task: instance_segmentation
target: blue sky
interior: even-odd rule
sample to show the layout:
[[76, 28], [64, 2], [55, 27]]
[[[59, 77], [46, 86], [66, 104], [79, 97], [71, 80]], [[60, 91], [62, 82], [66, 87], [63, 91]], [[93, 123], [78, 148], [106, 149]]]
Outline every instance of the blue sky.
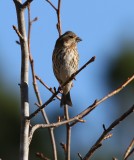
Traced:
[[[106, 86], [105, 73], [107, 72], [108, 66], [112, 59], [117, 56], [117, 51], [121, 48], [121, 39], [126, 39], [130, 40], [134, 39], [134, 0], [74, 0], [62, 0], [61, 13], [62, 29], [63, 33], [68, 30], [75, 32], [83, 41], [78, 44], [78, 48], [80, 57], [80, 67], [93, 56], [96, 56], [96, 61], [91, 64], [76, 77], [77, 81], [74, 82], [74, 86], [71, 92], [72, 100], [79, 102], [79, 105], [74, 104], [73, 110], [76, 114], [85, 109], [81, 107], [87, 107], [96, 99], [101, 98], [109, 92], [109, 88]], [[33, 24], [31, 40], [31, 49], [35, 64], [35, 68], [36, 74], [44, 80], [49, 86], [54, 87], [54, 86], [58, 87], [58, 84], [53, 74], [51, 58], [55, 42], [58, 37], [56, 26], [57, 21], [55, 12], [49, 4], [44, 0], [40, 0], [36, 1], [34, 0], [31, 6], [31, 12], [32, 18], [37, 16], [39, 20]], [[16, 90], [16, 95], [19, 94], [18, 84], [20, 80], [20, 48], [15, 42], [18, 38], [11, 25], [17, 26], [16, 14], [14, 4], [12, 0], [0, 1], [0, 47], [0, 66], [2, 69], [3, 77], [7, 87], [5, 89], [9, 86]], [[94, 123], [90, 127], [87, 123], [86, 127], [88, 128], [92, 127], [96, 129], [100, 128], [101, 124], [108, 118], [108, 115], [104, 114], [106, 112], [104, 108], [102, 109], [98, 109], [90, 115], [90, 120], [86, 118], [89, 123], [94, 121], [94, 115], [98, 115]], [[41, 94], [46, 96], [42, 96], [43, 102], [52, 94], [45, 94], [49, 92], [40, 86]], [[30, 88], [30, 98], [33, 103], [35, 102], [33, 90]], [[29, 85], [32, 86], [31, 75]], [[48, 112], [53, 111], [51, 107], [48, 111]], [[102, 106], [105, 106], [110, 103], [108, 102]], [[103, 111], [103, 115], [99, 113]], [[86, 140], [81, 143], [86, 143]], [[97, 126], [98, 122], [100, 126]], [[56, 2], [54, 2], [55, 6]]]

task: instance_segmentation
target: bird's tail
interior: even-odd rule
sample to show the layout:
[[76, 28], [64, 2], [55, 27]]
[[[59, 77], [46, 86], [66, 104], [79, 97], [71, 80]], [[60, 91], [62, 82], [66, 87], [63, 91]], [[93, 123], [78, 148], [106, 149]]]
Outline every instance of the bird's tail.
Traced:
[[63, 92], [60, 105], [62, 108], [63, 105], [67, 105], [72, 106], [71, 95], [70, 97], [70, 92], [69, 92], [65, 95]]

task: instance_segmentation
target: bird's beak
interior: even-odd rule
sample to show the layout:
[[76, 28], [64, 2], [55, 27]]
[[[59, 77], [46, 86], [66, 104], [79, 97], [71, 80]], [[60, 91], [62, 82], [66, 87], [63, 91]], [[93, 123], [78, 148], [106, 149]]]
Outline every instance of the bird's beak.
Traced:
[[79, 42], [83, 40], [79, 37], [76, 37], [76, 42]]

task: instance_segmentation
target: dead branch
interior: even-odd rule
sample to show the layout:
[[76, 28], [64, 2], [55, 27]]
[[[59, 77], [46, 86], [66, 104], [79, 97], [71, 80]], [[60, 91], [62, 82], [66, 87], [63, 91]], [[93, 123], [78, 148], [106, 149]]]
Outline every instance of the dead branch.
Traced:
[[80, 153], [78, 153], [78, 156], [80, 159], [81, 160], [83, 159]]
[[24, 9], [29, 6], [27, 5], [31, 5], [29, 4], [34, 0], [27, 0], [22, 4], [22, 8]]
[[[43, 80], [36, 75], [35, 77], [44, 87], [45, 85], [45, 89], [46, 87], [50, 92], [54, 94], [55, 92], [53, 89], [43, 82]], [[56, 98], [60, 100], [61, 100], [61, 97], [57, 95], [56, 94]]]
[[[95, 100], [95, 102], [86, 109], [83, 111], [78, 115], [77, 115], [79, 119], [81, 119], [88, 114], [94, 109], [101, 103], [111, 97], [118, 93], [123, 89], [131, 82], [134, 80], [134, 75], [133, 75], [129, 78], [127, 78], [129, 79], [125, 82], [118, 88], [107, 95], [101, 99], [99, 100]], [[72, 126], [78, 122], [74, 122], [70, 125]]]
[[[54, 97], [60, 92], [60, 89], [58, 89], [44, 104], [31, 114], [28, 118], [29, 120], [35, 116], [39, 111], [40, 113], [40, 110], [47, 106], [50, 102], [52, 102]], [[64, 83], [60, 86], [62, 88], [63, 87], [69, 82], [74, 79], [74, 77], [88, 65], [94, 61], [95, 59], [95, 57], [92, 57], [88, 62], [81, 67], [78, 71], [71, 75], [71, 77]]]
[[57, 9], [50, 0], [46, 0], [52, 7], [57, 13]]
[[57, 29], [60, 37], [62, 35], [61, 22], [60, 12], [61, 4], [61, 0], [58, 0], [58, 4], [57, 15], [58, 22], [57, 25]]
[[89, 160], [94, 153], [98, 147], [101, 147], [99, 146], [103, 144], [102, 143], [105, 139], [105, 138], [110, 131], [113, 130], [114, 127], [116, 126], [127, 117], [133, 112], [134, 112], [134, 105], [129, 109], [122, 115], [117, 119], [105, 130], [104, 130], [102, 134], [99, 138], [91, 148], [88, 152], [83, 159], [84, 160]]
[[[70, 156], [71, 152], [70, 148], [71, 142], [71, 127], [69, 123], [67, 123], [66, 126], [66, 147], [65, 158], [66, 160], [70, 160]], [[64, 108], [64, 115], [66, 120], [68, 121], [69, 120], [69, 116], [68, 105], [65, 105]]]
[[[33, 82], [33, 86], [36, 97], [40, 106], [42, 105], [42, 101], [40, 95], [38, 87], [36, 80], [36, 76], [34, 68], [34, 61], [31, 53], [30, 44], [31, 33], [31, 29], [33, 22], [34, 22], [38, 19], [36, 18], [35, 17], [32, 21], [31, 19], [30, 12], [30, 3], [28, 6], [28, 44], [29, 54], [29, 58], [31, 66], [32, 74]], [[57, 152], [55, 139], [53, 130], [52, 128], [48, 128], [49, 130], [49, 132], [52, 144], [53, 152], [53, 158], [56, 160], [57, 160]], [[45, 122], [48, 124], [50, 124], [49, 120], [46, 113], [44, 109], [42, 109], [41, 112]], [[31, 141], [32, 140], [30, 140], [29, 145]]]
[[56, 8], [50, 0], [46, 0], [56, 12], [57, 16], [57, 22], [58, 20], [56, 27], [57, 25], [57, 29], [60, 37], [62, 34], [61, 21], [60, 13], [61, 7], [61, 0], [58, 0], [58, 7]]
[[37, 124], [32, 127], [29, 134], [29, 145], [30, 143], [32, 138], [35, 131], [40, 128], [54, 128], [59, 126], [64, 125], [73, 121], [77, 121], [81, 122], [76, 115], [75, 117], [71, 118], [68, 120], [61, 121], [53, 123], [47, 124]]
[[37, 157], [43, 160], [51, 160], [49, 158], [45, 157], [43, 153], [37, 152], [36, 155]]
[[123, 158], [125, 159], [123, 160], [127, 160], [130, 156], [130, 154], [131, 156], [133, 152], [134, 154], [134, 148], [131, 147], [134, 147], [134, 138], [133, 138], [125, 153]]
[[21, 40], [24, 40], [24, 38], [17, 28], [17, 27], [13, 25], [14, 26], [12, 26], [18, 36]]
[[[33, 126], [33, 128], [31, 130], [29, 137], [30, 140], [33, 135], [36, 129], [43, 128], [47, 128], [51, 127], [49, 128], [53, 127], [52, 128], [60, 126], [65, 124], [70, 123], [70, 126], [72, 126], [79, 122], [85, 122], [82, 118], [86, 116], [88, 114], [94, 109], [101, 103], [108, 98], [109, 98], [114, 95], [115, 95], [115, 93], [117, 94], [120, 90], [121, 92], [121, 87], [122, 89], [126, 86], [134, 79], [134, 75], [131, 77], [117, 89], [118, 91], [118, 92], [115, 90], [109, 94], [107, 95], [103, 98], [98, 101], [96, 99], [92, 105], [91, 105], [86, 109], [79, 114], [68, 120], [56, 122], [57, 123], [53, 123], [46, 125], [48, 124], [40, 124]], [[106, 130], [105, 126], [103, 125], [104, 132]], [[106, 138], [108, 135], [105, 137]], [[111, 96], [108, 96], [109, 95]]]
[[28, 160], [29, 152], [29, 146], [28, 141], [29, 131], [30, 121], [25, 117], [29, 117], [29, 106], [28, 89], [29, 89], [28, 86], [29, 78], [28, 80], [29, 68], [29, 54], [27, 40], [26, 29], [25, 25], [25, 21], [24, 10], [22, 9], [22, 5], [21, 0], [14, 0], [14, 2], [16, 9], [18, 24], [18, 30], [16, 30], [15, 26], [14, 28], [16, 32], [19, 37], [20, 41], [21, 53], [21, 83], [20, 87], [21, 93], [21, 116], [21, 123], [20, 140], [20, 160]]
[[[57, 127], [61, 125], [68, 124], [66, 123], [71, 123], [70, 126], [72, 126], [76, 124], [78, 122], [83, 122], [85, 121], [81, 119], [86, 116], [88, 114], [94, 109], [101, 103], [108, 98], [109, 98], [114, 95], [118, 93], [122, 89], [126, 86], [134, 79], [134, 75], [131, 77], [116, 90], [115, 90], [109, 94], [107, 95], [103, 98], [98, 101], [97, 100], [91, 105], [86, 109], [79, 114], [72, 118], [71, 118], [68, 120], [63, 121], [50, 124], [46, 125], [47, 124], [41, 124], [33, 126], [33, 128], [31, 130], [29, 138], [30, 136], [30, 140], [32, 136], [36, 129], [42, 128], [53, 127], [51, 128], [56, 127]], [[108, 96], [109, 95], [111, 96]]]

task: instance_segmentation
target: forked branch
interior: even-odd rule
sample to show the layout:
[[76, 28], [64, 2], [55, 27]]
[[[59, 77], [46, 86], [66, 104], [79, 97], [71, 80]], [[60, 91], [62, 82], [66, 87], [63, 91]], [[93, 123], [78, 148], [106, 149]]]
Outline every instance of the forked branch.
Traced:
[[16, 9], [18, 24], [18, 29], [14, 28], [16, 32], [19, 37], [20, 41], [21, 53], [21, 83], [20, 87], [21, 93], [21, 113], [20, 118], [21, 116], [21, 123], [20, 140], [20, 160], [28, 160], [29, 152], [28, 135], [29, 137], [29, 127], [30, 121], [25, 118], [29, 116], [29, 102], [28, 93], [29, 73], [29, 54], [27, 40], [26, 30], [25, 21], [24, 10], [22, 9], [22, 5], [21, 0], [14, 0], [14, 2]]
[[[104, 101], [118, 93], [124, 88], [131, 82], [134, 80], [134, 75], [133, 75], [129, 78], [128, 79], [128, 80], [124, 82], [121, 86], [107, 95], [103, 97], [103, 98], [99, 100], [95, 100], [95, 102], [86, 109], [79, 114], [78, 117], [80, 119], [81, 119], [88, 114], [94, 109], [101, 103], [104, 102]], [[70, 125], [72, 126], [78, 122], [74, 122]]]
[[[52, 128], [50, 127], [54, 128], [65, 124], [70, 123], [70, 126], [72, 126], [79, 122], [85, 122], [82, 118], [86, 116], [87, 115], [101, 103], [109, 98], [113, 96], [123, 89], [125, 87], [131, 82], [134, 80], [134, 75], [131, 77], [118, 88], [107, 95], [101, 99], [97, 101], [96, 99], [93, 104], [88, 107], [83, 111], [79, 114], [68, 120], [66, 120], [59, 122], [52, 123], [47, 125], [48, 124], [40, 124], [33, 126], [30, 133], [30, 138], [29, 136], [30, 140], [36, 130], [40, 128], [48, 128], [48, 127]], [[106, 129], [105, 126], [102, 127], [105, 128], [104, 130], [106, 130]]]
[[127, 160], [132, 154], [133, 152], [134, 154], [134, 138], [133, 138], [125, 153], [123, 158], [125, 159], [123, 160]]
[[[29, 54], [29, 58], [31, 66], [32, 75], [33, 81], [33, 86], [36, 97], [38, 102], [40, 106], [42, 105], [42, 101], [40, 95], [38, 87], [36, 80], [36, 76], [34, 68], [34, 62], [31, 52], [30, 45], [31, 31], [32, 23], [36, 21], [37, 19], [37, 17], [32, 20], [31, 21], [30, 8], [30, 3], [28, 6], [28, 44]], [[55, 139], [53, 130], [52, 128], [48, 128], [49, 130], [49, 132], [51, 140], [53, 151], [53, 156], [54, 160], [57, 160], [57, 152]], [[45, 123], [49, 124], [49, 120], [47, 115], [45, 111], [45, 110], [42, 109], [41, 112], [44, 119]]]
[[134, 105], [121, 116], [112, 123], [108, 128], [104, 130], [102, 134], [99, 138], [91, 148], [88, 152], [83, 159], [84, 160], [89, 160], [96, 150], [96, 149], [102, 145], [103, 140], [107, 139], [105, 138], [110, 131], [113, 130], [114, 127], [116, 126], [127, 117], [133, 112], [134, 112]]
[[[27, 118], [30, 119], [34, 117], [39, 111], [40, 113], [40, 110], [47, 106], [50, 102], [52, 102], [55, 96], [59, 93], [60, 93], [60, 89], [58, 89], [45, 103], [34, 112]], [[59, 87], [62, 88], [68, 83], [75, 78], [76, 75], [81, 71], [88, 65], [94, 61], [95, 59], [95, 57], [92, 57], [88, 62], [81, 67], [78, 71], [71, 75], [71, 77], [64, 83]]]
[[56, 27], [57, 25], [57, 29], [60, 37], [62, 34], [62, 30], [61, 23], [61, 19], [60, 15], [61, 11], [60, 13], [61, 7], [61, 0], [58, 0], [58, 7], [56, 8], [53, 3], [49, 0], [46, 0], [52, 7], [56, 12], [57, 16], [57, 22], [58, 20]]

